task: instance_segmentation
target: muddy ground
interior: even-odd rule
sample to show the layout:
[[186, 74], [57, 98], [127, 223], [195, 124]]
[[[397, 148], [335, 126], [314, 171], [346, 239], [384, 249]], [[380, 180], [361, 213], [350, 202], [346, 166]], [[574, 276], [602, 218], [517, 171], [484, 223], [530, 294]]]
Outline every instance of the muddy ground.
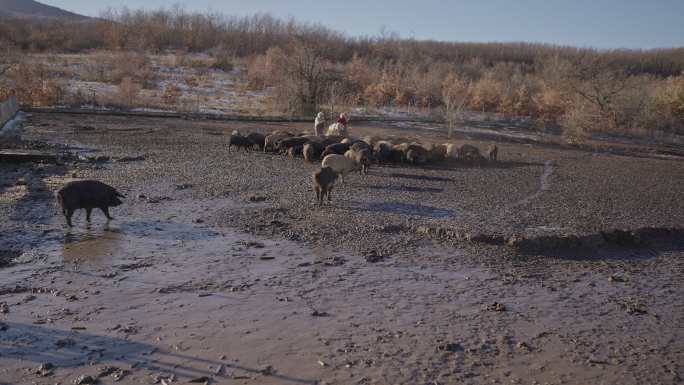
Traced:
[[[484, 147], [495, 139], [500, 147], [500, 162], [474, 165], [444, 164], [421, 168], [397, 166], [375, 167], [368, 176], [353, 175], [335, 190], [332, 204], [316, 207], [309, 178], [317, 166], [277, 155], [226, 151], [230, 131], [308, 130], [310, 125], [198, 121], [82, 115], [32, 114], [19, 145], [75, 154], [83, 158], [58, 165], [0, 165], [0, 328], [0, 384], [71, 384], [84, 375], [105, 384], [172, 384], [193, 381], [226, 384], [449, 384], [453, 383], [596, 384], [681, 383], [684, 379], [684, 260], [684, 158], [676, 151], [649, 146], [599, 143], [596, 151], [542, 144], [520, 132], [487, 133], [459, 129], [456, 140]], [[53, 192], [71, 178], [97, 178], [118, 187], [128, 197], [108, 224], [98, 212], [88, 227], [82, 212], [68, 230], [54, 205]], [[416, 125], [356, 125], [352, 133], [400, 136], [439, 143], [446, 141], [442, 130]]]

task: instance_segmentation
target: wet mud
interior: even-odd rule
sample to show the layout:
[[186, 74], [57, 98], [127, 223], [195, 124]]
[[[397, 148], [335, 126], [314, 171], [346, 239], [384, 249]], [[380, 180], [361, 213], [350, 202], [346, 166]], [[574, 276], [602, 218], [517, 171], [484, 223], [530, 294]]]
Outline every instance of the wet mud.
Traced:
[[[641, 384], [678, 384], [684, 377], [684, 320], [682, 224], [682, 165], [679, 161], [554, 149], [500, 142], [500, 164], [419, 168], [392, 166], [372, 169], [367, 177], [355, 175], [336, 190], [332, 204], [317, 206], [309, 182], [314, 166], [295, 159], [260, 153], [226, 153], [226, 138], [209, 133], [277, 128], [253, 124], [33, 114], [23, 136], [27, 143], [45, 143], [78, 156], [57, 165], [0, 165], [0, 313], [0, 384], [102, 383], [141, 384], [211, 383], [224, 384], [450, 384], [454, 383], [575, 384], [600, 383]], [[75, 177], [99, 179], [120, 189], [129, 198], [113, 211], [113, 222], [96, 213], [87, 225], [83, 211], [76, 214], [70, 230], [54, 206], [54, 191]], [[427, 140], [441, 140], [438, 132], [360, 125], [359, 132], [419, 136]]]

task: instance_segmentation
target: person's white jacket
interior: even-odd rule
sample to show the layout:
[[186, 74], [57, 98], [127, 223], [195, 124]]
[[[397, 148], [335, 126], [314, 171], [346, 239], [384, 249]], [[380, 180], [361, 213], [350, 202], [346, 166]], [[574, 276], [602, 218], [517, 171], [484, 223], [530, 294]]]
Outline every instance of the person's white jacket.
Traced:
[[325, 122], [325, 116], [323, 112], [319, 112], [316, 117], [315, 119], [314, 134], [317, 135], [322, 135], [324, 134]]

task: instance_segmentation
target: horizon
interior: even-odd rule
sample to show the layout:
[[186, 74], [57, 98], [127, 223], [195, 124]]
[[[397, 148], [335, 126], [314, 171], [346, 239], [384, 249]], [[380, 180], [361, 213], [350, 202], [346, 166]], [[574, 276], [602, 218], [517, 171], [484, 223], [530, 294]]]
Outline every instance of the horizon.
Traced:
[[[183, 3], [170, 4], [160, 0], [127, 0], [92, 2], [81, 0], [46, 0], [42, 3], [88, 16], [98, 16], [108, 8], [119, 9], [123, 8], [152, 10], [162, 8], [168, 9], [177, 4], [189, 11], [205, 12], [210, 11], [227, 15], [244, 16], [262, 13], [282, 19], [294, 18], [297, 22], [319, 24], [352, 37], [395, 35], [405, 39], [482, 43], [534, 43], [606, 50], [619, 49], [642, 50], [684, 47], [684, 23], [680, 22], [679, 15], [684, 14], [684, 2], [664, 0], [655, 5], [632, 0], [625, 1], [609, 0], [594, 5], [587, 0], [578, 0], [571, 4], [559, 3], [553, 4], [540, 0], [526, 0], [525, 6], [497, 0], [486, 5], [463, 1], [443, 7], [437, 0], [425, 0], [420, 8], [405, 0], [395, 0], [389, 8], [384, 1], [370, 4], [355, 0], [344, 3], [326, 2], [317, 9], [313, 9], [302, 0], [294, 0], [285, 4], [276, 0], [258, 0], [245, 4], [207, 0], [195, 1], [191, 7]], [[594, 8], [594, 14], [586, 15], [584, 10]], [[362, 15], [349, 11], [363, 8]], [[323, 8], [328, 12], [318, 12]]]

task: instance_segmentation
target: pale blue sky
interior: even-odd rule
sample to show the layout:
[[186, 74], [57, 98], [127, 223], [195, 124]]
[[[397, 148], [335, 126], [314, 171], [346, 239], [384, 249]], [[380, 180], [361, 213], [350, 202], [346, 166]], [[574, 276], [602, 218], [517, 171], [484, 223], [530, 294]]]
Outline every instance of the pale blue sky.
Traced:
[[[284, 18], [293, 17], [300, 21], [317, 22], [352, 36], [365, 35], [378, 35], [382, 27], [387, 31], [399, 33], [403, 37], [460, 41], [516, 41], [539, 42], [585, 47], [610, 48], [646, 48], [684, 46], [684, 0], [468, 0], [228, 0], [196, 0], [189, 2], [177, 2], [187, 9], [203, 11], [210, 10], [228, 14], [243, 15], [261, 12]], [[96, 17], [105, 8], [127, 6], [134, 9], [142, 7], [149, 9], [172, 6], [175, 2], [156, 0], [45, 0], [42, 2], [76, 12]]]

